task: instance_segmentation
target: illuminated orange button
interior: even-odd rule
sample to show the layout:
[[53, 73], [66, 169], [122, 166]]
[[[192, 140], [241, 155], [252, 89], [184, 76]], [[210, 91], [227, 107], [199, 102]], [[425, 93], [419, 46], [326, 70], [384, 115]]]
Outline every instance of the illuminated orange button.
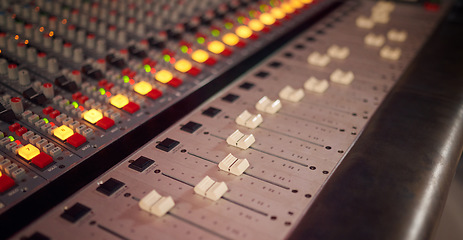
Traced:
[[118, 108], [121, 108], [128, 104], [129, 102], [128, 98], [126, 96], [119, 94], [116, 95], [110, 98], [110, 104]]
[[177, 70], [184, 73], [189, 71], [192, 67], [192, 65], [189, 61], [184, 59], [181, 59], [177, 61], [174, 66], [176, 70]]
[[74, 134], [73, 130], [65, 125], [62, 125], [54, 130], [53, 133], [56, 137], [64, 141], [65, 140]]
[[195, 51], [194, 51], [191, 56], [193, 60], [197, 62], [202, 63], [209, 59], [209, 55], [206, 51], [199, 49]]
[[271, 25], [275, 23], [275, 19], [271, 14], [267, 13], [263, 13], [259, 16], [259, 20], [264, 24], [267, 25]]
[[305, 4], [309, 4], [313, 2], [313, 0], [301, 0], [299, 1]]
[[235, 46], [239, 41], [239, 37], [232, 33], [228, 33], [226, 34], [222, 37], [222, 41], [226, 44], [230, 46]]
[[280, 7], [285, 13], [290, 14], [294, 12], [295, 10], [290, 4], [286, 3], [282, 3], [280, 6]]
[[33, 145], [29, 144], [26, 144], [28, 145], [22, 147], [18, 150], [18, 154], [22, 157], [28, 161], [35, 157], [35, 156], [39, 155], [40, 151], [38, 148]]
[[155, 79], [160, 82], [163, 83], [167, 83], [172, 80], [173, 76], [169, 71], [165, 70], [161, 70], [155, 74]]
[[291, 0], [289, 3], [292, 7], [297, 9], [300, 8], [301, 8], [305, 5], [299, 0]]
[[240, 26], [236, 28], [235, 33], [240, 37], [245, 39], [249, 38], [252, 34], [253, 33], [251, 29], [249, 27], [245, 26]]
[[[134, 91], [142, 95], [145, 95], [153, 89], [151, 84], [145, 81], [140, 81], [134, 85]], [[127, 98], [127, 102], [128, 104], [128, 100]]]
[[85, 116], [83, 116], [85, 120], [93, 124], [94, 124], [99, 121], [99, 120], [103, 118], [103, 114], [99, 111], [95, 109], [91, 109], [83, 114]]
[[250, 20], [248, 24], [249, 28], [250, 28], [254, 31], [260, 31], [264, 28], [264, 24], [260, 21], [256, 19], [251, 19], [253, 20]]
[[225, 46], [222, 42], [218, 41], [213, 41], [208, 44], [208, 49], [211, 53], [212, 52], [216, 54], [219, 54], [223, 52], [225, 50]]
[[286, 15], [284, 11], [282, 9], [278, 8], [272, 8], [270, 11], [270, 13], [274, 18], [279, 19], [283, 19]]

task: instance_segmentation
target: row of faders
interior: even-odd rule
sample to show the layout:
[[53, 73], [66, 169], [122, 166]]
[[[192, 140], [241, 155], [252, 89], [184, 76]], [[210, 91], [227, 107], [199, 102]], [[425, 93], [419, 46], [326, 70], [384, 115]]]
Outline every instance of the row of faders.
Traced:
[[[421, 6], [386, 2], [362, 1], [349, 1], [299, 36], [269, 58], [159, 136], [134, 153], [117, 166], [52, 210], [16, 237], [35, 236], [57, 238], [67, 237], [100, 239], [108, 237], [143, 239], [157, 238], [162, 239], [282, 239], [287, 238], [324, 184], [355, 141], [370, 118], [429, 35], [438, 21], [440, 13], [426, 11]], [[371, 44], [370, 34], [384, 38], [382, 43]], [[400, 49], [400, 53], [384, 54], [386, 45], [393, 49]], [[358, 21], [371, 21], [369, 29]]]
[[[182, 1], [25, 1], [1, 0], [0, 5], [0, 81], [4, 88], [2, 99], [5, 108], [14, 113], [3, 117], [4, 144], [9, 139], [8, 151], [13, 148], [13, 159], [24, 165], [26, 173], [38, 171], [44, 182], [51, 181], [77, 163], [83, 161], [192, 92], [263, 47], [272, 40], [285, 33], [288, 24], [292, 25], [302, 21], [332, 1], [328, 0], [313, 4], [311, 0], [271, 1]], [[37, 184], [24, 186], [20, 180], [13, 183], [9, 179], [0, 181], [0, 213], [38, 188]], [[19, 150], [22, 145], [32, 152], [25, 158]], [[37, 161], [35, 154], [39, 153], [48, 160]]]

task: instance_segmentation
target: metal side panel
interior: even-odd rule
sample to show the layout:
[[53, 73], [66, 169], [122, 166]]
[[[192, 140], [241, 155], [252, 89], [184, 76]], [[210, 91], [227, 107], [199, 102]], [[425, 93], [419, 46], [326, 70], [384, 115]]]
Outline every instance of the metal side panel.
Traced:
[[431, 239], [437, 227], [447, 195], [463, 147], [463, 45], [463, 21], [456, 21], [462, 15], [460, 10], [454, 8], [432, 37], [372, 118], [359, 139], [331, 177], [304, 217], [302, 222], [289, 239]]

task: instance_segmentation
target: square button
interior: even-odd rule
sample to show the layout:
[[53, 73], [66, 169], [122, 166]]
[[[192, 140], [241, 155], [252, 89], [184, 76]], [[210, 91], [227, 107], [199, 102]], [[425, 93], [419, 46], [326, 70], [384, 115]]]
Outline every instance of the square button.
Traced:
[[19, 147], [18, 153], [20, 156], [29, 161], [30, 160], [36, 156], [40, 154], [40, 150], [36, 147], [30, 144], [27, 144], [27, 145], [20, 148]]
[[78, 203], [77, 203], [72, 206], [72, 207], [65, 210], [60, 216], [66, 220], [72, 223], [74, 223], [80, 219], [89, 212], [92, 210], [88, 207], [82, 204]]
[[97, 126], [105, 130], [109, 129], [111, 127], [115, 124], [114, 120], [112, 120], [112, 119], [105, 116], [103, 116], [102, 119], [97, 122], [96, 123]]
[[215, 116], [220, 112], [221, 112], [221, 110], [213, 107], [210, 107], [204, 111], [203, 112], [202, 114], [207, 116], [211, 117], [211, 118]]
[[133, 169], [139, 172], [142, 172], [151, 165], [155, 162], [155, 161], [143, 156], [140, 156], [138, 159], [129, 164], [129, 168]]
[[72, 136], [67, 139], [67, 143], [68, 143], [73, 146], [77, 148], [78, 147], [85, 143], [87, 141], [85, 137], [78, 133], [74, 133]]
[[248, 90], [252, 89], [255, 85], [255, 84], [247, 82], [244, 83], [239, 86], [239, 87], [243, 89]]
[[189, 122], [183, 126], [181, 127], [181, 131], [182, 130], [189, 133], [193, 133], [203, 125], [195, 122], [189, 121], [191, 122]]
[[227, 95], [221, 99], [224, 100], [224, 101], [232, 103], [233, 102], [239, 98], [239, 96], [234, 94], [229, 94]]
[[274, 61], [270, 63], [269, 66], [273, 68], [277, 68], [281, 67], [282, 63], [278, 61]]
[[102, 184], [99, 185], [96, 190], [99, 192], [100, 192], [107, 196], [110, 196], [126, 184], [120, 181], [113, 178], [110, 178]]
[[179, 143], [178, 141], [168, 138], [166, 138], [161, 142], [156, 145], [156, 148], [160, 149], [166, 152], [168, 152], [178, 145]]
[[38, 154], [38, 155], [31, 159], [31, 162], [37, 166], [41, 168], [43, 168], [47, 166], [53, 162], [53, 158], [47, 154], [43, 152], [42, 152]]
[[135, 113], [136, 112], [140, 109], [140, 106], [137, 104], [133, 102], [129, 102], [129, 103], [125, 105], [122, 109], [130, 113], [131, 114]]
[[2, 193], [6, 191], [15, 185], [15, 181], [7, 175], [5, 174], [1, 176], [0, 177], [0, 193]]
[[162, 96], [162, 92], [161, 91], [157, 89], [154, 89], [152, 90], [145, 95], [148, 96], [150, 98], [154, 100]]
[[73, 130], [65, 125], [62, 125], [53, 131], [54, 136], [55, 136], [63, 141], [65, 140], [74, 134]]

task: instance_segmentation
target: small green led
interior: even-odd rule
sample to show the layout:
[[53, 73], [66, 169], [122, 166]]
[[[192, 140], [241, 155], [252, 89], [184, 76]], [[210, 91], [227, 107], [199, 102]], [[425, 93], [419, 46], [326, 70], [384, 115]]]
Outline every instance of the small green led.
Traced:
[[225, 28], [227, 29], [231, 29], [233, 26], [233, 24], [229, 22], [225, 23]]
[[101, 87], [98, 91], [102, 94], [100, 95], [103, 95], [107, 92], [102, 88]]
[[198, 37], [197, 40], [197, 41], [199, 44], [203, 44], [205, 41], [206, 40], [202, 37]]
[[13, 136], [9, 136], [7, 137], [11, 140], [9, 141], [14, 141], [15, 140]]
[[128, 83], [130, 79], [128, 76], [123, 76], [123, 81], [126, 83]]
[[169, 62], [171, 58], [169, 55], [164, 55], [163, 58], [165, 62]]
[[47, 125], [49, 122], [50, 121], [46, 118], [43, 118], [44, 121]]
[[215, 29], [211, 31], [211, 34], [216, 37], [218, 37], [220, 35], [220, 31], [216, 29]]
[[[78, 106], [79, 106], [77, 102], [73, 101], [75, 102], [70, 103], [76, 108], [78, 108]], [[101, 91], [100, 90], [100, 92], [101, 92]]]
[[148, 65], [144, 65], [144, 69], [147, 73], [151, 72], [151, 67]]
[[241, 16], [237, 18], [237, 21], [241, 24], [243, 24], [243, 22], [245, 18], [242, 16]]
[[249, 10], [249, 15], [250, 17], [254, 17], [255, 13], [254, 9], [253, 11], [252, 9], [250, 12]]
[[182, 46], [180, 47], [182, 48], [180, 48], [183, 53], [187, 53], [188, 51], [188, 47], [184, 45]]

